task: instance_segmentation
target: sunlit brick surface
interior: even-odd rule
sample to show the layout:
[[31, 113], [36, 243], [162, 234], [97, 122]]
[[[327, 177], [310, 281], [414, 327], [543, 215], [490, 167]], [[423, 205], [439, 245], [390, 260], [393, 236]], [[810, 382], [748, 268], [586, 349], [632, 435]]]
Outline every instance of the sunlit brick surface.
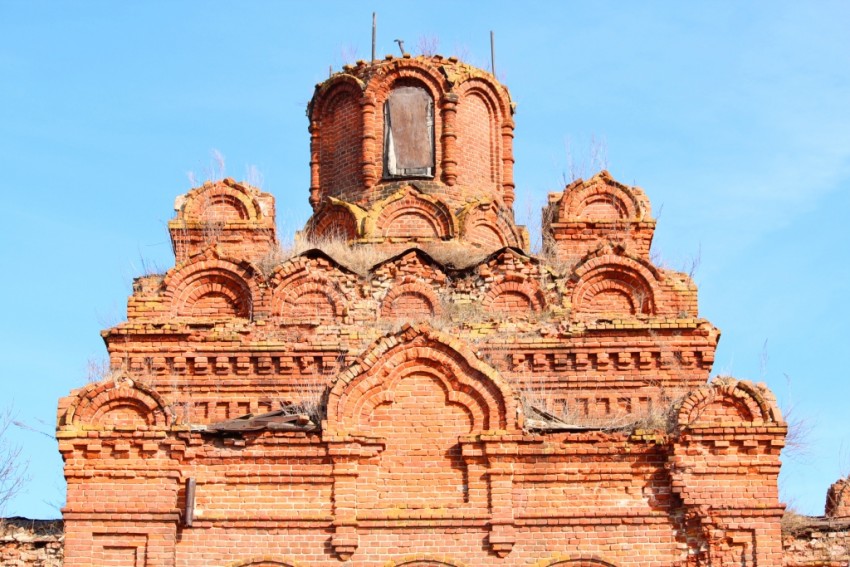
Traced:
[[[513, 222], [513, 108], [508, 91], [486, 72], [440, 56], [393, 58], [350, 66], [317, 87], [310, 110], [312, 216], [297, 254], [278, 251], [272, 195], [230, 179], [204, 184], [177, 199], [177, 216], [169, 224], [177, 262], [166, 274], [138, 277], [128, 304], [128, 321], [103, 332], [112, 369], [101, 381], [76, 390], [59, 402], [58, 437], [68, 484], [65, 565], [178, 566], [519, 566], [772, 567], [783, 562], [777, 480], [786, 427], [771, 393], [763, 386], [724, 377], [707, 384], [720, 332], [698, 314], [696, 288], [689, 275], [654, 265], [648, 252], [656, 223], [643, 190], [616, 182], [606, 171], [552, 195], [544, 212], [544, 253], [529, 254], [527, 232]], [[422, 90], [409, 99], [434, 107], [395, 110], [392, 137], [385, 116], [389, 94], [400, 87]], [[433, 154], [433, 164], [401, 176], [391, 173], [397, 157], [417, 166]]]

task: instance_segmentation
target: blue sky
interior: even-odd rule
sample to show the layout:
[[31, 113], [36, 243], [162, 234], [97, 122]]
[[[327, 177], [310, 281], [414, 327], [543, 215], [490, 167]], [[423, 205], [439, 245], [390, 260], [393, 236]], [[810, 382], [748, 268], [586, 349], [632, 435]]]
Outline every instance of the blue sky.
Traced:
[[[345, 62], [370, 57], [371, 11], [378, 11], [378, 54], [396, 53], [395, 37], [414, 53], [420, 38], [437, 38], [442, 55], [459, 55], [480, 66], [489, 66], [489, 30], [496, 31], [497, 72], [516, 100], [516, 219], [535, 227], [547, 193], [561, 189], [571, 170], [589, 177], [601, 160], [617, 179], [644, 187], [659, 219], [655, 247], [668, 266], [680, 269], [699, 256], [700, 313], [723, 331], [714, 372], [766, 382], [808, 430], [805, 455], [785, 457], [781, 482], [784, 498], [804, 513], [821, 514], [828, 484], [850, 472], [850, 378], [844, 359], [850, 352], [848, 292], [850, 183], [850, 5], [845, 2], [533, 2], [371, 2], [50, 2], [5, 0], [0, 6], [0, 184], [6, 218], [0, 225], [0, 247], [5, 273], [0, 282], [5, 311], [0, 327], [0, 405], [13, 407], [18, 420], [51, 435], [58, 399], [86, 382], [86, 362], [106, 354], [98, 330], [122, 320], [132, 278], [154, 265], [166, 270], [173, 262], [165, 225], [175, 197], [190, 188], [188, 172], [200, 181], [217, 175], [212, 150], [224, 155], [227, 175], [243, 180], [252, 165], [263, 174], [263, 188], [276, 196], [280, 232], [290, 234], [308, 218], [309, 154], [305, 107], [316, 84]], [[31, 480], [4, 513], [44, 518], [55, 517], [64, 497], [60, 458], [50, 435], [13, 427], [10, 440], [23, 446]], [[594, 146], [604, 145], [603, 160], [592, 159]]]

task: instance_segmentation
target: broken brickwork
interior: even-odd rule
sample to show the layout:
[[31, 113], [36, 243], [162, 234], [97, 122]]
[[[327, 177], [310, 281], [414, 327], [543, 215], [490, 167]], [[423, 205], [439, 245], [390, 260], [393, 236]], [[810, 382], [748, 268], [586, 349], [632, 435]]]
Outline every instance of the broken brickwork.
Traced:
[[838, 480], [829, 487], [827, 494], [825, 509], [826, 516], [837, 518], [850, 518], [850, 477]]
[[63, 522], [59, 520], [33, 520], [17, 517], [0, 519], [0, 565], [7, 567], [61, 567], [63, 563]]
[[783, 522], [784, 567], [848, 567], [850, 563], [850, 517], [839, 518], [798, 516], [790, 514], [790, 518]]
[[449, 57], [405, 57], [348, 66], [317, 87], [310, 108], [312, 216], [301, 235], [303, 252], [286, 257], [278, 251], [272, 195], [229, 179], [205, 184], [178, 198], [170, 230], [177, 263], [166, 274], [136, 279], [126, 321], [104, 332], [112, 373], [60, 400], [57, 432], [68, 484], [65, 555], [68, 566], [463, 566], [780, 566], [783, 558], [777, 480], [787, 426], [765, 386], [728, 378], [708, 380], [720, 332], [698, 314], [696, 287], [688, 276], [653, 264], [648, 253], [655, 225], [644, 191], [615, 181], [606, 171], [553, 195], [544, 213], [544, 255], [529, 254], [527, 231], [513, 222], [513, 106], [508, 91], [489, 74]]

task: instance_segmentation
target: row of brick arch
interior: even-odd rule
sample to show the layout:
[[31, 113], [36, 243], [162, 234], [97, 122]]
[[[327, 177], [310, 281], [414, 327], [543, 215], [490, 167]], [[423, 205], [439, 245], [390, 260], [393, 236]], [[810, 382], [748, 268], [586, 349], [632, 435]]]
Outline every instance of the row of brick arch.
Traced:
[[[348, 315], [348, 300], [345, 292], [336, 282], [317, 274], [299, 273], [284, 284], [275, 287], [272, 297], [271, 315], [290, 321], [324, 322], [341, 321]], [[251, 288], [245, 281], [221, 269], [200, 274], [175, 296], [174, 315], [181, 316], [219, 318], [250, 318], [254, 316]], [[443, 301], [425, 281], [407, 280], [392, 287], [380, 302], [377, 311], [380, 318], [419, 320], [441, 315], [443, 311]], [[482, 300], [482, 308], [501, 313], [535, 313], [543, 311], [548, 306], [543, 292], [535, 280], [517, 277], [494, 284]]]
[[[167, 315], [171, 316], [202, 317], [214, 319], [270, 317], [298, 320], [343, 321], [363, 280], [317, 249], [284, 262], [268, 279], [249, 262], [233, 262], [226, 259], [201, 256], [169, 272], [164, 279], [161, 294], [165, 303], [160, 312], [137, 312], [134, 317]], [[659, 283], [661, 274], [635, 259], [611, 254], [592, 257], [577, 267], [561, 292], [546, 290], [537, 276], [510, 272], [489, 283], [482, 296], [473, 299], [490, 312], [519, 315], [537, 312], [562, 305], [559, 293], [568, 295], [573, 314], [594, 316], [605, 313], [621, 316], [650, 315], [659, 313], [658, 299], [662, 294]], [[442, 301], [436, 290], [440, 288], [427, 278], [408, 275], [399, 279], [378, 302], [376, 313], [383, 318], [404, 317], [414, 320], [441, 314]], [[441, 270], [426, 254], [413, 250], [396, 257], [417, 255], [423, 264], [432, 264], [427, 270]]]
[[413, 185], [400, 189], [388, 197], [374, 204], [367, 211], [358, 205], [331, 198], [326, 199], [318, 208], [306, 227], [306, 233], [312, 240], [339, 239], [345, 240], [401, 238], [422, 241], [459, 239], [491, 250], [508, 246], [521, 247], [524, 243], [524, 236], [501, 210], [500, 206], [490, 201], [478, 201], [469, 203], [458, 211], [454, 211], [441, 198], [423, 193]]

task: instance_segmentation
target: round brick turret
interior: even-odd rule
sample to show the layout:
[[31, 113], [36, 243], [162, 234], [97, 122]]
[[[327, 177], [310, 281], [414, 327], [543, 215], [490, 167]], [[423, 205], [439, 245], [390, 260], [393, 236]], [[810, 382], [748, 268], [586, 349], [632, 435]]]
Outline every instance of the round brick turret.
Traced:
[[487, 247], [525, 246], [525, 233], [514, 225], [512, 207], [514, 199], [513, 162], [513, 106], [507, 89], [491, 74], [461, 62], [455, 57], [405, 55], [347, 66], [317, 86], [308, 108], [311, 137], [311, 175], [310, 202], [315, 212], [307, 231], [311, 236], [331, 236], [359, 242], [450, 240], [458, 238]]

